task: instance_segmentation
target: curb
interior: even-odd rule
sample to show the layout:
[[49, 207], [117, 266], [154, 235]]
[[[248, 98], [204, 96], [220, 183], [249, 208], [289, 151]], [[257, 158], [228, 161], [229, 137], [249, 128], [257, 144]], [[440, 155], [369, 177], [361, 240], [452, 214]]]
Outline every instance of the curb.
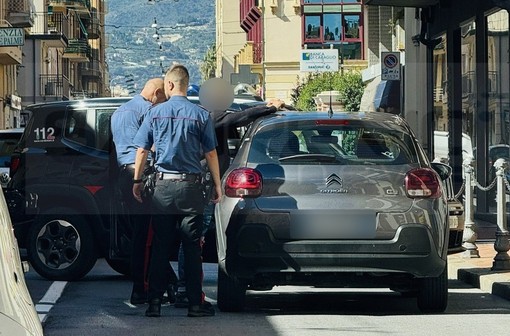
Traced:
[[481, 290], [481, 291], [495, 295], [510, 301], [510, 270], [505, 270], [499, 271], [492, 270], [494, 259], [496, 253], [492, 243], [478, 243], [478, 250], [481, 258], [466, 258], [459, 254], [455, 255], [449, 256], [449, 278], [459, 280]]

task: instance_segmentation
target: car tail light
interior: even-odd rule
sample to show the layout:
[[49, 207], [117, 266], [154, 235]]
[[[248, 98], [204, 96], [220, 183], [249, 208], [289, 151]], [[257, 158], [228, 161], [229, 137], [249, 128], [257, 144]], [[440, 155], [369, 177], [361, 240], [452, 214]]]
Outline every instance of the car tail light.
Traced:
[[225, 192], [226, 196], [231, 197], [256, 197], [260, 195], [262, 190], [262, 179], [261, 175], [257, 170], [249, 168], [239, 168], [231, 171], [227, 177], [225, 187]]
[[405, 185], [407, 196], [411, 198], [438, 198], [442, 195], [441, 186], [437, 173], [431, 169], [425, 168], [417, 168], [419, 169], [414, 169], [408, 172], [405, 178]]
[[19, 167], [20, 163], [20, 157], [18, 156], [13, 156], [15, 157], [11, 157], [11, 160], [9, 170], [9, 176], [11, 177], [15, 174]]

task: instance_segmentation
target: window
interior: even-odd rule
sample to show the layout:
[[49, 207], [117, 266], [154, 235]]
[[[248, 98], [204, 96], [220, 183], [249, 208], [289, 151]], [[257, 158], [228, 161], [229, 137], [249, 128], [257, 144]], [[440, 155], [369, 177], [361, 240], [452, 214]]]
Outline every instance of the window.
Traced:
[[96, 128], [97, 132], [96, 143], [96, 148], [102, 150], [109, 151], [110, 147], [110, 120], [112, 115], [116, 108], [111, 108], [109, 109], [100, 109], [96, 110]]
[[363, 35], [362, 31], [363, 25], [361, 1], [355, 0], [303, 0], [303, 43], [307, 48], [312, 49], [330, 48], [332, 46], [339, 50], [339, 55], [345, 59], [363, 59]]
[[291, 125], [270, 127], [260, 131], [253, 136], [248, 161], [254, 163], [276, 163], [284, 165], [291, 164], [331, 165], [341, 164], [346, 165], [395, 165], [416, 163], [418, 160], [411, 137], [400, 130], [394, 130], [384, 129], [374, 125], [353, 123], [352, 125], [341, 126]]

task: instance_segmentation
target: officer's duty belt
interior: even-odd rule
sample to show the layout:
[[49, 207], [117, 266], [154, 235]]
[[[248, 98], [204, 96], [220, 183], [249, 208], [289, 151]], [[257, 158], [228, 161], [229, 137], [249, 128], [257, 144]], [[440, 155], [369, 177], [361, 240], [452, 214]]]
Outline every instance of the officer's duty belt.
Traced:
[[165, 173], [159, 172], [157, 177], [161, 180], [165, 180], [182, 181], [200, 183], [201, 181], [201, 174], [193, 173]]

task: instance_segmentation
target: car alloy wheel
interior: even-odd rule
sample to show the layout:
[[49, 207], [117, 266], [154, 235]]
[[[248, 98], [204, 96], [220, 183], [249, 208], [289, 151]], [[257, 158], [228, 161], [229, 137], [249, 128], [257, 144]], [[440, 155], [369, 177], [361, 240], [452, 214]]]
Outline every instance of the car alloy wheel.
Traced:
[[40, 215], [33, 224], [29, 232], [27, 249], [29, 260], [36, 271], [42, 276], [51, 280], [63, 280], [67, 281], [80, 279], [88, 273], [92, 268], [97, 258], [96, 257], [92, 233], [89, 226], [80, 216], [74, 215], [49, 215], [49, 213], [69, 213], [69, 209], [65, 212], [53, 210], [44, 215]]

